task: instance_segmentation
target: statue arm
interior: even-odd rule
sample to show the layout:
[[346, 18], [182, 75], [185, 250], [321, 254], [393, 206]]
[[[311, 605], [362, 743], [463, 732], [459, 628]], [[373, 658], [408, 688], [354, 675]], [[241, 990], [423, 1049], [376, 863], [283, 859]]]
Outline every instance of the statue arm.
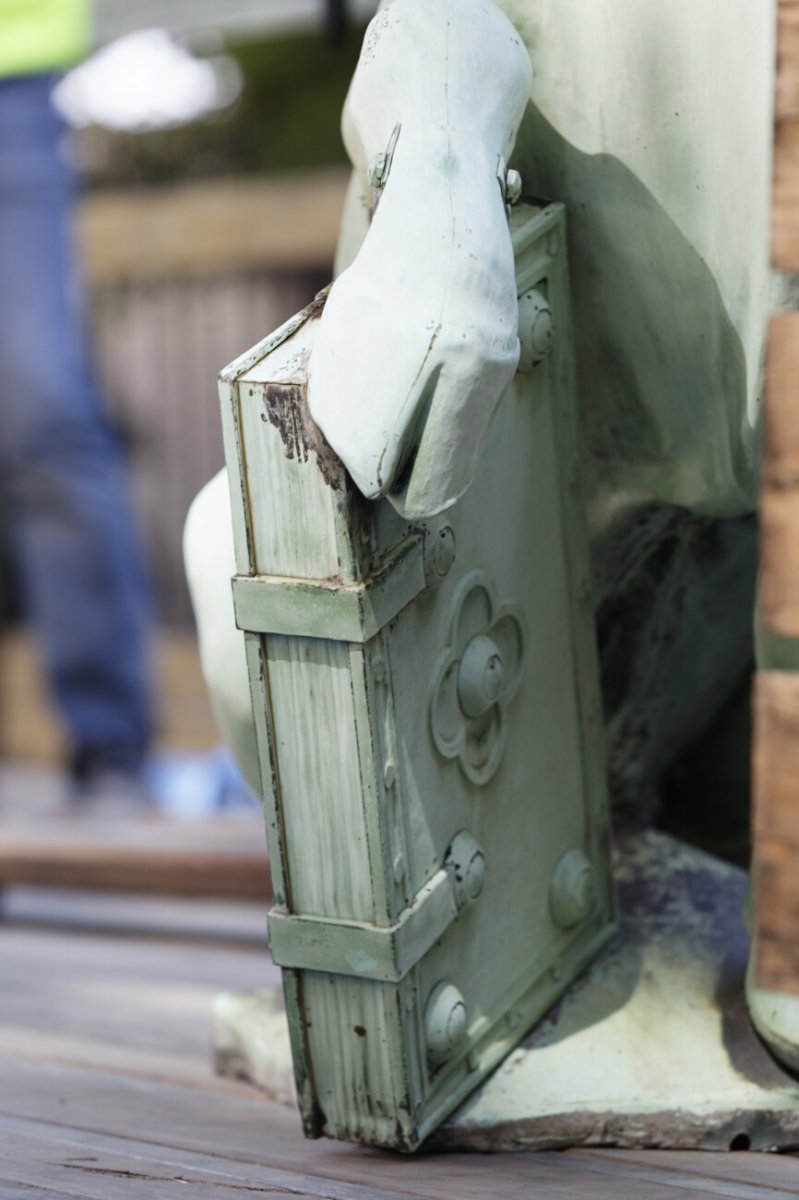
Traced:
[[[388, 496], [408, 516], [428, 515], [452, 505], [468, 486], [493, 408], [516, 369], [519, 354], [514, 266], [504, 195], [506, 166], [529, 95], [532, 76], [528, 54], [512, 25], [494, 4], [478, 0], [393, 0], [370, 24], [345, 108], [344, 135], [357, 174], [350, 194], [349, 217], [369, 187], [374, 213], [359, 250], [330, 292], [310, 366], [310, 412], [366, 497]], [[352, 255], [359, 235], [345, 242], [342, 263]]]

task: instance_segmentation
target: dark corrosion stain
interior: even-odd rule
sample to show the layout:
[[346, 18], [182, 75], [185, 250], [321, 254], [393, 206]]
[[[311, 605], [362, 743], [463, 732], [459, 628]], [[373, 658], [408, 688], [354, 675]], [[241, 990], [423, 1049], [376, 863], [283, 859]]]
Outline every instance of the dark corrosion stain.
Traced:
[[355, 1033], [358, 1037], [362, 1038], [366, 1037], [367, 1033], [366, 1029], [361, 1025], [354, 1025], [353, 1029]]
[[286, 456], [299, 462], [307, 462], [310, 454], [314, 455], [325, 482], [333, 489], [341, 489], [345, 469], [312, 417], [308, 407], [306, 386], [295, 384], [266, 384], [264, 391], [264, 412], [261, 416], [277, 429], [283, 442]]
[[312, 319], [321, 315], [333, 285], [332, 281], [319, 291], [309, 305], [303, 310], [303, 314], [306, 319]]

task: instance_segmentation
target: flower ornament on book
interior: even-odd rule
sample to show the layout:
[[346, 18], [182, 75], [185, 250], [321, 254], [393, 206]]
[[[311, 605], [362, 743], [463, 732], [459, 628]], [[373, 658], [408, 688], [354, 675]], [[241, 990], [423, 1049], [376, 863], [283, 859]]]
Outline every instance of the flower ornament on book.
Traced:
[[500, 763], [504, 747], [507, 710], [517, 691], [521, 680], [524, 649], [523, 614], [518, 606], [497, 600], [494, 586], [484, 571], [475, 570], [465, 577], [453, 598], [447, 647], [439, 657], [433, 681], [430, 720], [433, 743], [444, 758], [457, 759], [465, 777], [479, 785], [487, 783], [494, 775]]

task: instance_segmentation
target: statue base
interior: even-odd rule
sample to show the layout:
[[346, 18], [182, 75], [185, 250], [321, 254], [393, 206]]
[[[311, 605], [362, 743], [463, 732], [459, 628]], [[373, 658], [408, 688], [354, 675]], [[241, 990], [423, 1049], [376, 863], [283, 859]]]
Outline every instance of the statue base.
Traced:
[[[799, 1145], [799, 1084], [777, 1065], [756, 1035], [748, 1016], [743, 986], [749, 946], [742, 916], [747, 874], [664, 835], [651, 831], [616, 843], [615, 870], [622, 924], [618, 935], [519, 1046], [428, 1140], [428, 1148], [489, 1151], [528, 1150], [585, 1146], [781, 1150]], [[291, 1055], [280, 993], [219, 997], [214, 1011], [216, 1068], [222, 1074], [248, 1078], [275, 1099], [292, 1102]]]

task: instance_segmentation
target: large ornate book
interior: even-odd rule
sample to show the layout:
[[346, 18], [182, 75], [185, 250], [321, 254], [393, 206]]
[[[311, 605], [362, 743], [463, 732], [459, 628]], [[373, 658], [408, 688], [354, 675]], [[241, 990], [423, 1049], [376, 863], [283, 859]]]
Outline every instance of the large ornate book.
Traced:
[[325, 295], [222, 373], [221, 389], [239, 571], [233, 582], [237, 624], [245, 631], [275, 898], [268, 925], [274, 958], [282, 966], [300, 1103], [306, 1132], [412, 1150], [493, 1069], [606, 942], [614, 923], [594, 628], [575, 448], [573, 372], [562, 209], [520, 205], [511, 219], [520, 303], [521, 368], [494, 411], [476, 479], [466, 495], [442, 516], [422, 521], [403, 519], [388, 500], [364, 501], [310, 416], [306, 398], [307, 369]]

